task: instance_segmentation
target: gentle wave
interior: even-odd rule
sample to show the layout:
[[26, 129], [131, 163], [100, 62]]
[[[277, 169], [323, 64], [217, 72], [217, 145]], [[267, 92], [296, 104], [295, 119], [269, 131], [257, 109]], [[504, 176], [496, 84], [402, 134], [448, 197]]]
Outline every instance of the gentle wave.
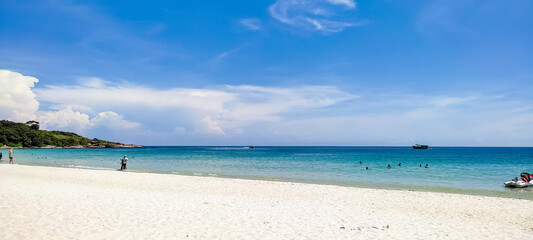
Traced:
[[111, 168], [99, 167], [95, 167], [80, 165], [61, 165], [61, 167], [72, 168], [88, 169], [99, 170], [115, 170], [117, 169]]

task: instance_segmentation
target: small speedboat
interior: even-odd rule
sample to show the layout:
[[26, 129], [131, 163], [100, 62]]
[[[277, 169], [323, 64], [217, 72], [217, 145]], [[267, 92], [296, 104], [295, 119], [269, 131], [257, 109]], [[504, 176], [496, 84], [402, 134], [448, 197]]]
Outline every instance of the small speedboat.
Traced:
[[504, 183], [504, 184], [506, 187], [517, 188], [522, 188], [526, 187], [533, 186], [533, 181], [531, 178], [531, 174], [525, 172], [520, 174], [520, 177], [516, 177], [513, 179]]
[[416, 144], [412, 146], [414, 150], [415, 149], [428, 149], [429, 147], [428, 145], [424, 145]]

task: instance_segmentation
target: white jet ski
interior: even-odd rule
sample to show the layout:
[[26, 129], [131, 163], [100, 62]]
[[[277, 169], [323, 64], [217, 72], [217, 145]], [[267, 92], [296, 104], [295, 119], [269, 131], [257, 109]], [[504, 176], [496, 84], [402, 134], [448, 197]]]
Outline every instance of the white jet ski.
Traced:
[[530, 186], [533, 186], [533, 181], [527, 182], [522, 180], [518, 178], [513, 179], [504, 183], [506, 187], [517, 188], [522, 188]]
[[521, 173], [520, 177], [517, 177], [511, 180], [504, 183], [504, 184], [506, 187], [517, 188], [522, 188], [526, 187], [533, 186], [533, 179], [531, 179], [531, 176], [533, 175], [526, 173]]

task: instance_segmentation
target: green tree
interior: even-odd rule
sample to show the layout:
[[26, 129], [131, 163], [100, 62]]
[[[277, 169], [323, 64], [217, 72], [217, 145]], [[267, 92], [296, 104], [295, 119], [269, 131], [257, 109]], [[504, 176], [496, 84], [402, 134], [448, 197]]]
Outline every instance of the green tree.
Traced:
[[35, 130], [39, 130], [39, 122], [32, 120], [25, 123], [25, 124], [31, 128], [29, 129]]

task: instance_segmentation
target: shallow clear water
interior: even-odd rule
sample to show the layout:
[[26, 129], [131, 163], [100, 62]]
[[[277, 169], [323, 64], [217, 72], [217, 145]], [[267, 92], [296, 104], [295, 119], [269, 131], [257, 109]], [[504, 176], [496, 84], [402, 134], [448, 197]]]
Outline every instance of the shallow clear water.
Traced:
[[[533, 148], [478, 148], [456, 147], [436, 147], [426, 150], [416, 150], [409, 147], [258, 147], [251, 149], [244, 147], [149, 147], [144, 149], [14, 149], [15, 162], [19, 164], [69, 167], [107, 169], [114, 170], [120, 167], [120, 159], [126, 153], [129, 158], [128, 167], [129, 171], [141, 171], [244, 178], [323, 183], [328, 184], [419, 189], [456, 189], [448, 191], [465, 192], [479, 190], [491, 191], [497, 195], [503, 192], [522, 195], [526, 198], [533, 198], [533, 191], [504, 189], [503, 182], [519, 175], [520, 171], [533, 172]], [[2, 164], [7, 164], [7, 149], [1, 149], [4, 156]], [[427, 163], [430, 168], [423, 168]], [[389, 170], [386, 165], [392, 165]]]

